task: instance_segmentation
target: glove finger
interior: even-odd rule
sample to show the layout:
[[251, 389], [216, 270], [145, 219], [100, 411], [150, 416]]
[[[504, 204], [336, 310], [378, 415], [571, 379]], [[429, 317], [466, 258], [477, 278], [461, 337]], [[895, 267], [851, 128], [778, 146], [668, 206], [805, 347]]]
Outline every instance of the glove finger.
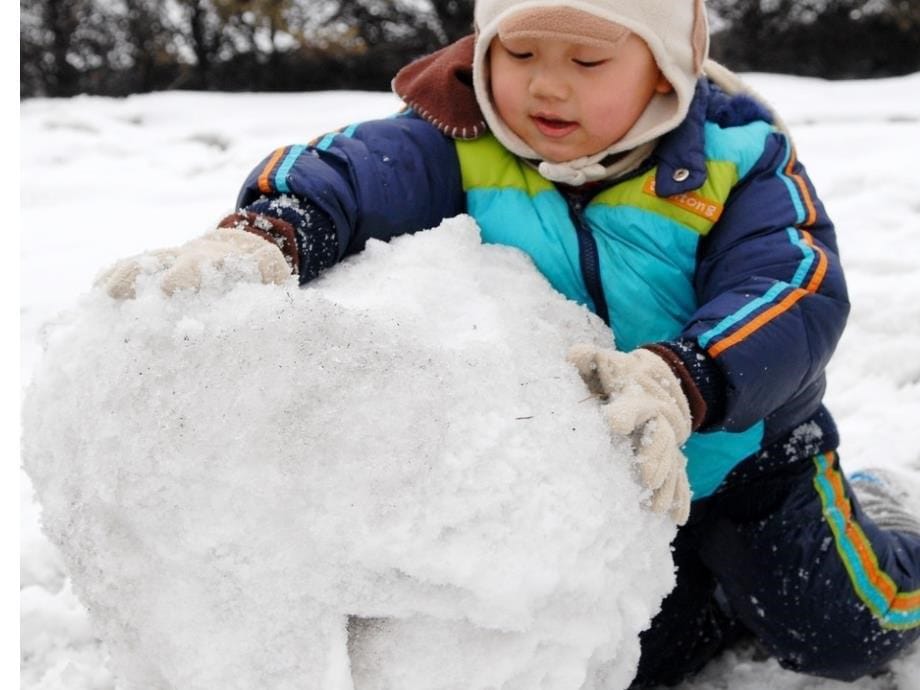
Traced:
[[659, 402], [658, 408], [662, 416], [672, 429], [676, 438], [682, 443], [689, 437], [692, 427], [689, 405], [686, 398], [681, 391], [674, 391], [670, 389], [662, 389], [655, 397]]
[[136, 280], [141, 270], [140, 266], [134, 262], [129, 262], [117, 266], [104, 280], [104, 287], [109, 296], [115, 299], [134, 299], [136, 296], [136, 290], [135, 286]]
[[102, 270], [97, 274], [93, 282], [93, 286], [96, 287], [105, 288], [107, 283], [115, 273], [116, 271], [120, 270], [122, 266], [129, 262], [127, 260], [122, 260], [116, 262]]
[[626, 435], [631, 434], [656, 416], [654, 405], [650, 405], [648, 399], [640, 394], [636, 395], [629, 393], [624, 393], [611, 398], [604, 406], [604, 413], [610, 426], [615, 432]]
[[596, 346], [585, 344], [576, 344], [569, 349], [566, 359], [576, 367], [582, 379], [587, 386], [590, 392], [595, 395], [605, 395], [605, 392], [600, 385], [597, 373], [597, 367], [596, 356], [598, 349]]
[[674, 500], [678, 473], [674, 472], [668, 473], [663, 482], [658, 489], [653, 491], [650, 508], [655, 512], [660, 513], [671, 511]]
[[[651, 397], [658, 401], [661, 410], [674, 430], [677, 438], [684, 440], [690, 435], [691, 427], [689, 404], [679, 381], [669, 370], [665, 371], [653, 369], [647, 369], [636, 373], [633, 377], [636, 383]], [[656, 356], [648, 353], [651, 357]]]
[[172, 265], [179, 254], [178, 248], [171, 247], [152, 251], [145, 255], [142, 259], [150, 258], [155, 262], [154, 271], [162, 270]]
[[639, 475], [643, 485], [655, 491], [666, 481], [672, 467], [671, 455], [675, 449], [674, 440], [670, 433], [664, 430], [659, 430], [645, 435], [636, 451], [636, 460], [639, 464]]
[[678, 445], [682, 445], [690, 436], [692, 429], [692, 423], [688, 408], [685, 412], [675, 405], [665, 405], [664, 409], [660, 410], [662, 419], [671, 429]]
[[197, 291], [200, 287], [201, 281], [201, 270], [197, 258], [193, 256], [183, 255], [178, 257], [173, 266], [165, 271], [159, 285], [166, 295], [171, 296], [178, 290], [188, 289]]
[[680, 472], [675, 490], [673, 503], [671, 510], [671, 516], [675, 523], [679, 526], [686, 524], [689, 516], [691, 501], [691, 494], [687, 477], [685, 472]]
[[286, 281], [291, 274], [291, 270], [281, 251], [272, 245], [267, 243], [256, 254], [260, 274], [263, 283], [268, 284], [280, 284]]
[[213, 245], [224, 247], [220, 251], [221, 253], [245, 255], [254, 254], [267, 244], [273, 246], [269, 241], [258, 235], [244, 230], [230, 227], [215, 229], [203, 235], [200, 239]]
[[644, 485], [652, 490], [656, 490], [664, 484], [668, 477], [676, 469], [682, 466], [683, 457], [679, 450], [671, 432], [666, 426], [658, 424], [658, 428], [645, 433], [636, 451], [636, 455], [640, 470], [640, 477]]
[[600, 353], [597, 358], [597, 377], [599, 385], [607, 395], [619, 394], [628, 388], [634, 389], [642, 387], [637, 385], [636, 372], [630, 370], [628, 356], [614, 351]]
[[149, 275], [160, 271], [172, 264], [177, 254], [177, 250], [173, 247], [151, 251], [118, 261], [111, 267], [100, 274], [94, 285], [103, 287], [110, 296], [117, 299], [132, 299], [136, 297], [136, 280], [140, 274]]

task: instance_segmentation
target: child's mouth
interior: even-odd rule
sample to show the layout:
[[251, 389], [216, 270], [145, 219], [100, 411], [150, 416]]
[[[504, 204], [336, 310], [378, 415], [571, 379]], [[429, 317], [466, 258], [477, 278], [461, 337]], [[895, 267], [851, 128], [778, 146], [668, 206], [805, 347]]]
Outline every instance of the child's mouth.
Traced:
[[538, 130], [545, 136], [555, 138], [561, 138], [573, 132], [578, 126], [578, 122], [565, 120], [549, 116], [535, 115], [530, 117]]

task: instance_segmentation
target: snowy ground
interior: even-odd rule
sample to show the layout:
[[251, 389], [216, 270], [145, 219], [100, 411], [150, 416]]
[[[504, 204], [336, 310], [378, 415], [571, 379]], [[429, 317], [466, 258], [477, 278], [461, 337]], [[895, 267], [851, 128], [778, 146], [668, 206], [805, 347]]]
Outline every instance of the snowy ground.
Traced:
[[[21, 108], [21, 375], [25, 387], [40, 356], [38, 335], [41, 325], [87, 289], [98, 270], [114, 259], [149, 248], [177, 244], [207, 229], [232, 208], [238, 186], [249, 169], [276, 146], [307, 140], [346, 123], [390, 114], [399, 104], [390, 95], [358, 93], [251, 95], [168, 93], [117, 100], [94, 98], [28, 101]], [[777, 107], [794, 133], [800, 154], [836, 223], [854, 307], [849, 327], [830, 369], [828, 401], [842, 429], [842, 459], [849, 470], [872, 465], [906, 469], [920, 478], [920, 214], [916, 167], [920, 154], [920, 101], [920, 75], [890, 80], [832, 83], [767, 75], [750, 75], [749, 81]], [[41, 534], [28, 480], [21, 474], [21, 687], [29, 689], [86, 690], [112, 688], [104, 653], [72, 593], [59, 556]], [[744, 652], [730, 654], [713, 664], [690, 688], [830, 690], [836, 688], [917, 690], [920, 686], [919, 649], [893, 665], [890, 675], [846, 685], [797, 676]]]

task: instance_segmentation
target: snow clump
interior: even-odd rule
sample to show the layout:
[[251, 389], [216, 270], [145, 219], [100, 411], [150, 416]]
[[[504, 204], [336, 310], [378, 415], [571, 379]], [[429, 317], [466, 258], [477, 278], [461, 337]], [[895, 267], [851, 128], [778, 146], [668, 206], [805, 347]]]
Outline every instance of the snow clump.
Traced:
[[211, 275], [198, 293], [164, 297], [153, 279], [140, 278], [137, 299], [118, 302], [96, 289], [46, 331], [45, 352], [23, 406], [23, 460], [43, 508], [43, 527], [64, 558], [73, 586], [110, 654], [110, 665], [120, 688], [382, 690], [619, 688], [631, 681], [639, 655], [638, 639], [673, 583], [670, 521], [639, 507], [645, 497], [631, 476], [628, 443], [610, 438], [603, 417], [564, 354], [576, 342], [610, 343], [610, 332], [595, 316], [552, 290], [526, 257], [512, 248], [482, 245], [473, 220], [460, 216], [437, 229], [369, 246], [304, 289], [287, 285], [235, 284]]

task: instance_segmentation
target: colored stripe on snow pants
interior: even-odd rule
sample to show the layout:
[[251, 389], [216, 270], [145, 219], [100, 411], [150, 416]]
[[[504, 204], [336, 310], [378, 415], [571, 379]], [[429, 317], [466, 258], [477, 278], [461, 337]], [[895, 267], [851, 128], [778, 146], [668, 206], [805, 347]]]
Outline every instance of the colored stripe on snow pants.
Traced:
[[901, 592], [888, 574], [881, 569], [871, 543], [860, 526], [853, 518], [850, 502], [845, 493], [842, 477], [838, 469], [834, 452], [814, 457], [816, 469], [814, 485], [821, 499], [823, 515], [833, 533], [836, 549], [843, 562], [857, 596], [867, 607], [883, 628], [905, 630], [920, 626], [920, 590]]

